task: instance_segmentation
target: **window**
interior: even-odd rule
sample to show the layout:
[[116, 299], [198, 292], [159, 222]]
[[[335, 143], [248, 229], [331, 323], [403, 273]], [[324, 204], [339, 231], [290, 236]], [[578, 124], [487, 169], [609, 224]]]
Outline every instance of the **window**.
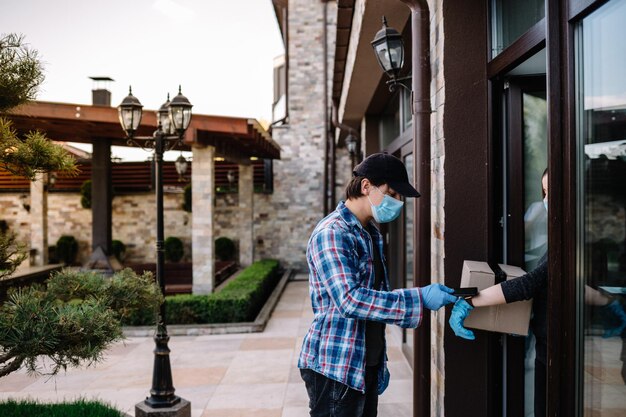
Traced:
[[491, 18], [491, 42], [492, 48], [491, 55], [493, 59], [535, 24], [545, 17], [545, 0], [491, 0], [490, 6]]
[[386, 149], [400, 134], [400, 105], [399, 94], [394, 94], [391, 98], [380, 117], [380, 149]]
[[579, 332], [578, 337], [580, 379], [583, 387], [582, 406], [584, 416], [626, 415], [626, 334], [623, 320], [626, 292], [626, 78], [623, 73], [626, 66], [626, 0], [617, 0], [609, 2], [582, 20], [576, 31], [577, 120], [577, 173], [578, 177], [577, 210], [578, 215], [577, 238], [577, 280]]
[[287, 116], [287, 99], [286, 64], [284, 55], [281, 55], [274, 60], [273, 82], [274, 86], [273, 94], [272, 113], [272, 122], [275, 122], [284, 118]]

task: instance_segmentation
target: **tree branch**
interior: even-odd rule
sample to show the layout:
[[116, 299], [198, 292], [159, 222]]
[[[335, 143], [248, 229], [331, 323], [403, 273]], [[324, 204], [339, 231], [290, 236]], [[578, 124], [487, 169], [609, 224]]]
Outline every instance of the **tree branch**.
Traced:
[[0, 363], [2, 363], [2, 364], [13, 358], [17, 356], [17, 354], [10, 350], [4, 354], [0, 355]]
[[24, 360], [25, 359], [19, 356], [18, 356], [11, 362], [7, 365], [4, 366], [0, 368], [0, 377], [2, 377], [11, 373], [17, 370], [21, 367]]

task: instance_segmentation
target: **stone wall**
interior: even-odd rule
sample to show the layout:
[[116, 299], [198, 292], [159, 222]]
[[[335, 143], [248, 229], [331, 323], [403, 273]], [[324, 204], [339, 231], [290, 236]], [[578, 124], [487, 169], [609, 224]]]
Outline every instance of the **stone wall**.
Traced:
[[[431, 221], [432, 228], [431, 241], [431, 266], [433, 281], [444, 283], [444, 259], [445, 255], [444, 246], [445, 218], [445, 179], [444, 175], [445, 141], [443, 126], [445, 95], [445, 89], [443, 65], [444, 43], [444, 27], [442, 5], [443, 0], [429, 0], [430, 17], [430, 54], [432, 79], [431, 84]], [[444, 331], [446, 325], [444, 308], [436, 312], [432, 312], [433, 318], [431, 325], [431, 416], [441, 417], [445, 415], [444, 405], [445, 371]]]
[[[127, 247], [125, 263], [141, 262], [155, 262], [156, 212], [154, 195], [150, 193], [116, 196], [113, 200], [113, 238], [124, 242]], [[62, 235], [73, 235], [79, 243], [78, 263], [85, 263], [91, 254], [92, 222], [92, 210], [82, 208], [79, 193], [48, 193], [48, 244], [53, 246]], [[166, 193], [164, 197], [164, 219], [165, 237], [174, 236], [181, 238], [185, 244], [185, 257], [188, 261], [191, 255], [190, 244], [190, 214], [183, 211], [181, 207], [183, 198], [181, 193]], [[0, 195], [0, 218], [7, 221], [10, 229], [17, 233], [21, 242], [28, 243], [30, 238], [31, 214], [22, 207], [20, 194], [4, 193]]]
[[[288, 266], [306, 271], [305, 251], [308, 239], [314, 227], [323, 216], [323, 179], [325, 114], [324, 109], [324, 86], [323, 3], [309, 0], [289, 0], [289, 8], [288, 83], [288, 123], [274, 128], [272, 137], [281, 147], [281, 159], [274, 162], [274, 194], [264, 196], [259, 194], [255, 200], [254, 235], [257, 244], [255, 258], [276, 257]], [[334, 28], [336, 16], [336, 3], [328, 3], [328, 26]], [[328, 37], [330, 45], [335, 40], [331, 32]], [[328, 54], [334, 54], [334, 47], [329, 47]]]
[[[141, 194], [123, 195], [114, 197], [112, 206], [113, 214], [113, 238], [124, 242], [127, 247], [125, 263], [155, 262], [156, 210], [154, 193], [143, 193]], [[79, 193], [48, 193], [48, 244], [53, 246], [61, 235], [72, 235], [79, 241], [79, 254], [77, 260], [81, 264], [86, 262], [91, 254], [92, 218], [92, 210], [82, 208]], [[164, 222], [165, 238], [172, 236], [180, 237], [185, 247], [185, 255], [183, 261], [191, 261], [191, 230], [192, 214], [182, 210], [183, 194], [176, 192], [165, 192], [164, 197]], [[16, 233], [20, 242], [28, 243], [30, 239], [30, 214], [22, 205], [22, 201], [28, 202], [30, 198], [19, 198], [24, 194], [10, 193], [0, 193], [0, 220], [6, 220], [10, 230]], [[238, 218], [238, 194], [217, 194], [215, 198], [215, 224], [214, 234], [215, 238], [223, 236], [231, 238], [238, 244], [240, 225]], [[255, 209], [257, 202], [271, 200], [271, 195], [255, 194]]]
[[17, 235], [17, 240], [21, 242], [30, 242], [30, 213], [23, 207], [23, 203], [29, 206], [30, 202], [30, 196], [28, 193], [24, 194], [15, 194], [0, 194], [0, 220], [6, 220], [9, 230]]

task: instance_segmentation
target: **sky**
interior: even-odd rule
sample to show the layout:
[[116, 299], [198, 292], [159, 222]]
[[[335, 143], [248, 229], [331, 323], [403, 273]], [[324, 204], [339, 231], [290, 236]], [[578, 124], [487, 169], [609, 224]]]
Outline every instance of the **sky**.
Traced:
[[270, 121], [273, 89], [273, 59], [285, 52], [271, 0], [0, 0], [0, 34], [21, 33], [31, 48], [37, 50], [44, 65], [45, 79], [37, 96], [37, 100], [83, 104], [91, 104], [91, 91], [94, 85], [89, 76], [107, 76], [116, 80], [107, 86], [112, 94], [112, 105], [117, 106], [127, 94], [129, 86], [146, 109], [158, 109], [169, 93], [174, 97], [180, 83], [183, 93], [194, 106], [193, 113], [255, 118]]

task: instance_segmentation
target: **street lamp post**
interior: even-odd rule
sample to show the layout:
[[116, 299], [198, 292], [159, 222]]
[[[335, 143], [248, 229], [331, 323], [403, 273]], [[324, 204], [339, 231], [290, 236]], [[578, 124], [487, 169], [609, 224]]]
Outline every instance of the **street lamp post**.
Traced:
[[[163, 154], [180, 143], [190, 122], [192, 105], [186, 97], [182, 95], [179, 86], [179, 93], [174, 99], [163, 104], [157, 113], [157, 130], [149, 137], [139, 137], [134, 135], [140, 124], [142, 113], [142, 105], [129, 88], [129, 94], [118, 107], [119, 117], [122, 127], [126, 133], [128, 143], [140, 146], [154, 151], [155, 171], [156, 207], [157, 230], [156, 241], [156, 278], [162, 294], [165, 297], [164, 266], [164, 232], [163, 209]], [[147, 416], [152, 415], [185, 417], [190, 416], [190, 403], [175, 395], [175, 390], [173, 386], [168, 344], [169, 339], [165, 322], [165, 301], [160, 306], [157, 322], [157, 330], [154, 338], [155, 342], [153, 374], [150, 396], [136, 405], [136, 416]], [[138, 140], [144, 143], [139, 145]]]

